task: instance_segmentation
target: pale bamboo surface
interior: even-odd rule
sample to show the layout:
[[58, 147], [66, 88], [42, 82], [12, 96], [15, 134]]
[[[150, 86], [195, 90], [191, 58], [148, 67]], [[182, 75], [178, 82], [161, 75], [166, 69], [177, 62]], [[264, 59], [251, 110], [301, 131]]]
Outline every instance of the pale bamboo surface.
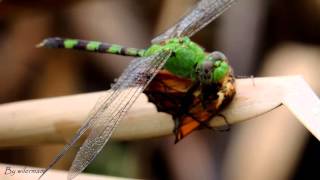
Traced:
[[[232, 138], [229, 140], [222, 169], [222, 179], [227, 180], [237, 180], [241, 179], [250, 180], [280, 180], [291, 179], [302, 170], [297, 168], [304, 164], [301, 160], [305, 155], [305, 151], [309, 141], [313, 142], [313, 138], [309, 138], [310, 134], [295, 117], [285, 106], [283, 106], [263, 116], [257, 118], [253, 121], [242, 123], [232, 129]], [[298, 43], [288, 42], [273, 48], [266, 56], [259, 74], [263, 76], [281, 75], [302, 74], [305, 79], [315, 92], [319, 94], [320, 86], [318, 78], [320, 74], [318, 70], [319, 64], [319, 47], [317, 46]], [[304, 88], [300, 87], [302, 83], [297, 83], [295, 88], [301, 88], [300, 96], [306, 99], [304, 104], [300, 103], [300, 107], [305, 108], [310, 107], [314, 98], [310, 98], [310, 92], [302, 92]]]
[[[40, 173], [36, 173], [36, 171], [44, 170], [39, 168], [26, 166], [21, 166], [8, 164], [4, 164], [0, 163], [0, 179], [3, 180], [33, 180], [37, 179], [40, 175]], [[81, 173], [81, 174], [77, 176], [77, 180], [132, 180], [132, 178], [124, 178], [108, 176], [97, 175], [84, 173]], [[46, 175], [42, 178], [40, 179], [47, 180], [66, 179], [68, 172], [69, 171], [55, 170], [49, 170]]]
[[[82, 122], [101, 94], [109, 92], [98, 92], [68, 96], [26, 101], [4, 104], [0, 106], [0, 145], [3, 147], [14, 146], [37, 145], [47, 143], [65, 143], [81, 125]], [[231, 104], [221, 113], [231, 125], [263, 114], [281, 105], [285, 98], [286, 105], [292, 104], [287, 98], [300, 93], [311, 93], [308, 97], [313, 99], [299, 99], [302, 106], [307, 107], [312, 106], [312, 111], [296, 108], [292, 105], [289, 110], [295, 110], [295, 114], [303, 123], [316, 137], [320, 138], [320, 118], [317, 112], [319, 100], [313, 93], [310, 88], [300, 76], [285, 76], [281, 77], [272, 77], [239, 79], [236, 81], [237, 87], [237, 93]], [[173, 122], [170, 115], [157, 112], [155, 106], [147, 101], [145, 95], [141, 95], [137, 101], [129, 111], [127, 117], [120, 124], [111, 138], [118, 140], [129, 140], [158, 137], [172, 134]], [[210, 123], [212, 127], [224, 126], [225, 122], [221, 116], [217, 116]], [[308, 121], [305, 117], [310, 118]]]

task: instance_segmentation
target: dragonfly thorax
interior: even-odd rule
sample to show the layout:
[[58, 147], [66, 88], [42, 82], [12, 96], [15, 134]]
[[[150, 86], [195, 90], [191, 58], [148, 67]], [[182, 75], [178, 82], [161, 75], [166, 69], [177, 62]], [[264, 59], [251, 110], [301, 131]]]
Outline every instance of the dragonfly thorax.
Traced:
[[181, 38], [173, 38], [166, 41], [160, 44], [154, 44], [149, 48], [145, 52], [144, 56], [149, 56], [155, 54], [164, 50], [171, 50], [172, 54], [165, 64], [164, 68], [177, 76], [187, 78], [196, 79], [196, 69], [197, 65], [204, 61], [206, 57], [206, 53], [204, 51], [202, 47], [193, 42], [187, 37]]
[[181, 38], [173, 38], [166, 41], [160, 44], [154, 44], [149, 48], [145, 52], [144, 56], [149, 56], [155, 54], [164, 50], [171, 50], [172, 54], [163, 68], [180, 77], [187, 78], [194, 80], [198, 80], [203, 83], [214, 83], [218, 82], [224, 78], [229, 72], [229, 65], [227, 64], [227, 60], [224, 54], [220, 52], [214, 52], [210, 54], [205, 53], [202, 47], [193, 42], [187, 37]]

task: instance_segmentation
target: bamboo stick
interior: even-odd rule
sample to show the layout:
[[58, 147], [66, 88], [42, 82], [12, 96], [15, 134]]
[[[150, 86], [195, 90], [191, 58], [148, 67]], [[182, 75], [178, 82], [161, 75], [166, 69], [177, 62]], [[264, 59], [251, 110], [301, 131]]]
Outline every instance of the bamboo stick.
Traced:
[[[0, 105], [0, 146], [4, 147], [15, 146], [36, 145], [46, 143], [65, 143], [81, 125], [81, 124], [97, 100], [99, 96], [106, 92], [99, 92], [95, 93], [91, 93], [68, 96], [16, 102]], [[237, 88], [237, 93], [231, 104], [220, 113], [227, 119], [228, 123], [233, 124], [258, 116], [272, 110], [280, 105], [284, 102], [302, 123], [319, 139], [320, 137], [320, 101], [303, 79], [299, 76], [285, 76], [281, 77], [272, 77], [241, 79], [236, 80]], [[157, 112], [155, 106], [148, 102], [145, 95], [141, 95], [137, 101], [129, 111], [126, 118], [120, 124], [111, 138], [118, 140], [129, 140], [158, 137], [172, 134], [173, 126], [173, 122], [170, 115]], [[221, 116], [217, 116], [209, 123], [213, 127], [219, 127], [225, 125], [225, 121]], [[296, 98], [300, 96], [305, 98]]]

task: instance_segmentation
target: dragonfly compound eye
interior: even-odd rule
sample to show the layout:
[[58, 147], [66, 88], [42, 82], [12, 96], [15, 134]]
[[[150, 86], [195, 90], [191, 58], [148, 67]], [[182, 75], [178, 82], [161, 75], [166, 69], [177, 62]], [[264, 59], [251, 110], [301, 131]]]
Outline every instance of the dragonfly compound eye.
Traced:
[[206, 60], [199, 64], [197, 68], [198, 78], [201, 82], [207, 84], [212, 83], [216, 83], [220, 81], [226, 76], [228, 75], [229, 71], [229, 66], [226, 60], [227, 60], [226, 56], [222, 53], [216, 51], [212, 53], [207, 56]]
[[227, 61], [227, 57], [221, 52], [219, 51], [215, 51], [208, 55], [210, 57], [214, 60], [216, 61], [217, 60]]
[[213, 75], [212, 73], [214, 69], [214, 62], [210, 60], [209, 61], [208, 59], [204, 61], [197, 66], [198, 79], [202, 82], [201, 83], [207, 84], [211, 83], [212, 79], [212, 75]]

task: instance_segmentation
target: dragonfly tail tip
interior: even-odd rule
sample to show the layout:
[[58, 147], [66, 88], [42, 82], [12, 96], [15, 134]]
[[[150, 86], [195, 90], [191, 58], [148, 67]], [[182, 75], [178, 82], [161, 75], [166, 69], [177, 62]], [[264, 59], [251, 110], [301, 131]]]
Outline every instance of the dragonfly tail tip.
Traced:
[[47, 42], [46, 38], [45, 40], [44, 40], [36, 45], [36, 46], [34, 47], [39, 48], [45, 47], [45, 46]]

